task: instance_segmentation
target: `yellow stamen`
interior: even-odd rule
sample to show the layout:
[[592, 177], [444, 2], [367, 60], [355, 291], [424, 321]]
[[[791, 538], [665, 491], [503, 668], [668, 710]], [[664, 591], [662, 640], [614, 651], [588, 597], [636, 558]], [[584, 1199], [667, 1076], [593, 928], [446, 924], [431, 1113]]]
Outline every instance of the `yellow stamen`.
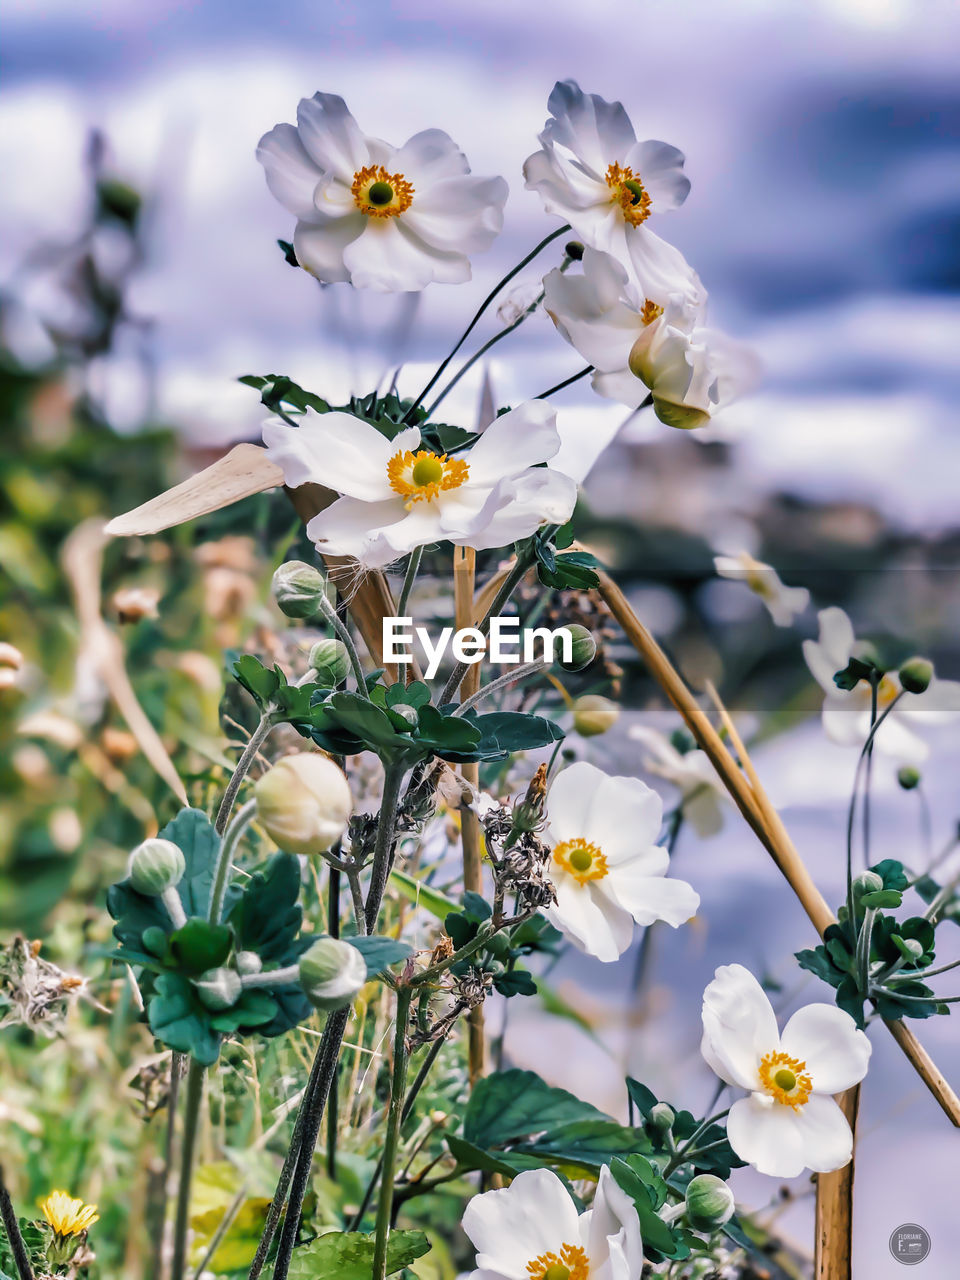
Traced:
[[552, 1252], [545, 1253], [527, 1263], [525, 1267], [532, 1280], [589, 1280], [589, 1263], [582, 1246], [564, 1243], [560, 1248], [559, 1254]]
[[611, 163], [608, 168], [605, 179], [611, 191], [611, 199], [620, 205], [625, 220], [632, 226], [638, 226], [646, 220], [651, 210], [651, 199], [640, 179], [629, 166], [622, 166], [617, 163]]
[[553, 858], [557, 865], [574, 877], [581, 886], [592, 880], [603, 879], [608, 873], [608, 866], [605, 858], [598, 845], [582, 840], [572, 840], [559, 843], [553, 850]]
[[389, 174], [382, 165], [363, 167], [354, 174], [351, 189], [357, 209], [369, 217], [384, 218], [398, 216], [411, 206], [415, 188], [402, 174]]
[[640, 313], [644, 326], [648, 326], [656, 321], [659, 317], [663, 315], [663, 307], [655, 303], [648, 299], [644, 303]]
[[791, 1057], [782, 1051], [767, 1053], [760, 1062], [759, 1073], [763, 1086], [776, 1102], [799, 1110], [807, 1102], [812, 1090], [812, 1080], [805, 1070], [805, 1062]]
[[388, 479], [393, 490], [406, 499], [405, 505], [409, 511], [415, 502], [435, 499], [441, 491], [452, 490], [464, 484], [469, 476], [469, 465], [461, 459], [451, 459], [445, 454], [437, 454], [427, 450], [420, 450], [415, 454], [407, 450], [396, 453], [389, 461], [387, 468]]
[[83, 1234], [99, 1219], [96, 1205], [85, 1205], [81, 1199], [74, 1199], [65, 1191], [55, 1190], [39, 1202], [41, 1213], [52, 1228], [56, 1236], [63, 1238]]

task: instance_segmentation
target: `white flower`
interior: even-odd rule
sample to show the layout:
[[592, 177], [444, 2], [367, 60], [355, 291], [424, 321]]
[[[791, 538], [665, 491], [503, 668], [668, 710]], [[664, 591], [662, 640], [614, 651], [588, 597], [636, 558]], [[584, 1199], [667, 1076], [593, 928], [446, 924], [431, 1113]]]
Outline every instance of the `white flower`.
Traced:
[[847, 1119], [832, 1096], [858, 1084], [866, 1075], [872, 1044], [848, 1014], [834, 1005], [811, 1004], [795, 1012], [779, 1034], [775, 1012], [756, 978], [741, 965], [721, 966], [703, 994], [701, 1054], [715, 1073], [727, 1083], [750, 1091], [750, 1097], [734, 1102], [727, 1119], [727, 1136], [736, 1154], [763, 1173], [780, 1178], [794, 1177], [806, 1168], [822, 1173], [846, 1166], [852, 1155], [852, 1135]]
[[602, 1166], [591, 1210], [578, 1215], [574, 1202], [558, 1176], [546, 1168], [520, 1172], [507, 1188], [479, 1194], [469, 1201], [462, 1220], [463, 1229], [477, 1251], [477, 1268], [469, 1280], [592, 1280], [640, 1280], [643, 1267], [643, 1250], [639, 1219], [632, 1201], [616, 1182], [607, 1166]]
[[686, 198], [691, 184], [682, 171], [684, 154], [668, 144], [655, 141], [639, 142], [621, 103], [609, 103], [596, 95], [585, 95], [574, 81], [557, 82], [547, 102], [551, 116], [539, 138], [543, 148], [529, 157], [523, 166], [527, 189], [537, 190], [547, 212], [563, 217], [583, 244], [609, 253], [632, 270], [648, 293], [681, 291], [694, 300], [700, 291], [699, 281], [678, 251], [654, 234], [645, 224], [650, 215], [679, 207]]
[[390, 292], [421, 289], [431, 282], [458, 283], [471, 279], [469, 255], [487, 249], [501, 229], [508, 186], [502, 178], [471, 177], [467, 160], [447, 134], [435, 128], [418, 133], [399, 148], [363, 134], [340, 96], [319, 93], [298, 103], [298, 125], [279, 124], [261, 139], [257, 151], [271, 192], [297, 219], [293, 243], [298, 263], [323, 282], [349, 281], [358, 287]]
[[[823, 728], [829, 738], [840, 745], [862, 747], [870, 731], [872, 694], [868, 681], [862, 680], [850, 691], [838, 689], [833, 676], [846, 668], [851, 659], [864, 651], [856, 641], [852, 625], [845, 611], [835, 606], [819, 611], [819, 639], [803, 641], [804, 656], [811, 672], [825, 693], [822, 715]], [[873, 739], [877, 750], [903, 763], [922, 764], [930, 749], [916, 731], [949, 723], [960, 715], [960, 683], [934, 677], [926, 691], [920, 694], [906, 693], [886, 717]], [[887, 672], [879, 683], [877, 694], [877, 714], [884, 712], [902, 691], [896, 672]]]
[[640, 743], [645, 750], [644, 767], [650, 772], [665, 779], [678, 788], [683, 815], [702, 838], [718, 833], [723, 823], [722, 802], [728, 799], [727, 793], [708, 756], [697, 748], [682, 754], [666, 736], [650, 726], [635, 725], [630, 728], [628, 737]]
[[307, 532], [321, 551], [354, 557], [367, 568], [382, 567], [415, 547], [443, 540], [480, 549], [506, 546], [533, 533], [543, 523], [565, 523], [576, 502], [576, 482], [556, 471], [537, 465], [552, 457], [560, 447], [555, 411], [543, 401], [529, 401], [495, 419], [467, 453], [452, 457], [422, 448], [419, 428], [404, 429], [391, 441], [370, 424], [345, 412], [317, 413], [310, 409], [295, 428], [274, 419], [265, 426], [263, 436], [269, 458], [283, 470], [285, 483], [293, 488], [313, 481], [336, 491], [341, 496], [308, 523]]
[[803, 612], [809, 604], [810, 594], [806, 588], [792, 588], [785, 585], [771, 566], [755, 559], [745, 550], [735, 556], [717, 555], [714, 559], [715, 569], [719, 576], [733, 580], [745, 582], [749, 589], [761, 599], [777, 626], [791, 626], [796, 616]]
[[699, 896], [687, 882], [665, 878], [669, 863], [667, 849], [655, 843], [662, 824], [662, 802], [657, 793], [639, 779], [609, 776], [591, 764], [580, 760], [562, 771], [551, 785], [546, 802], [547, 824], [543, 838], [553, 851], [546, 873], [556, 891], [557, 900], [543, 914], [581, 950], [609, 962], [624, 953], [632, 942], [634, 922], [645, 926], [662, 919], [676, 928], [692, 917], [699, 907]]

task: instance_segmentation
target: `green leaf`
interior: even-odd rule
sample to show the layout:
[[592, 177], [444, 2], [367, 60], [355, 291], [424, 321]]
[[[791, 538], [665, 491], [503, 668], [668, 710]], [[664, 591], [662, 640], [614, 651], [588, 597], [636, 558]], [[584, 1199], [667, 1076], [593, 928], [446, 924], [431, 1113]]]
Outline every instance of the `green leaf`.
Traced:
[[345, 939], [362, 954], [366, 962], [368, 978], [373, 978], [382, 973], [390, 966], [408, 958], [412, 953], [412, 948], [405, 942], [382, 936], [356, 936]]
[[252, 989], [243, 992], [237, 1003], [229, 1009], [212, 1013], [210, 1017], [210, 1024], [213, 1029], [221, 1033], [231, 1033], [243, 1030], [249, 1031], [271, 1022], [278, 1015], [278, 1006], [276, 998], [264, 990]]
[[466, 914], [476, 920], [482, 921], [492, 918], [493, 908], [480, 894], [467, 890], [463, 895], [463, 907]]
[[303, 913], [299, 901], [301, 882], [300, 865], [297, 856], [280, 852], [272, 858], [265, 871], [256, 873], [246, 882], [241, 897], [232, 910], [229, 919], [236, 933], [238, 950], [256, 952], [265, 963], [279, 960], [286, 955], [300, 931]]
[[[159, 837], [170, 840], [181, 848], [185, 856], [186, 868], [184, 876], [177, 888], [187, 916], [205, 916], [209, 908], [214, 873], [221, 842], [210, 820], [205, 813], [198, 809], [186, 808], [160, 830]], [[225, 899], [225, 910], [240, 892], [236, 885], [228, 887]]]
[[388, 749], [397, 747], [402, 741], [385, 712], [360, 695], [346, 692], [337, 692], [327, 704], [341, 726], [371, 747]]
[[169, 937], [170, 953], [182, 973], [195, 976], [223, 964], [232, 949], [233, 933], [229, 926], [211, 924], [205, 919], [195, 917], [190, 919]]
[[876, 909], [894, 909], [900, 906], [902, 901], [902, 894], [897, 891], [884, 889], [864, 894], [859, 901], [866, 907]]
[[[464, 1120], [463, 1135], [466, 1141], [487, 1151], [535, 1137], [545, 1159], [559, 1154], [560, 1148], [551, 1146], [554, 1136], [558, 1137], [565, 1159], [575, 1147], [586, 1159], [579, 1161], [592, 1168], [598, 1137], [605, 1139], [607, 1151], [616, 1144], [612, 1130], [602, 1126], [620, 1127], [601, 1111], [564, 1090], [550, 1086], [533, 1072], [513, 1069], [491, 1075], [478, 1082], [468, 1104]], [[588, 1127], [571, 1130], [570, 1125]]]
[[667, 1189], [666, 1184], [654, 1166], [642, 1156], [634, 1154], [623, 1159], [616, 1157], [611, 1161], [610, 1168], [615, 1181], [633, 1202], [639, 1218], [645, 1258], [655, 1262], [660, 1258], [679, 1259], [689, 1256], [690, 1247], [686, 1244], [682, 1230], [664, 1222], [657, 1211], [666, 1199]]
[[269, 670], [252, 654], [244, 654], [235, 661], [233, 667], [233, 675], [237, 680], [251, 695], [262, 709], [272, 700], [281, 684], [275, 671]]
[[219, 1038], [210, 1027], [207, 1012], [199, 1002], [188, 979], [177, 973], [164, 973], [157, 976], [154, 993], [147, 1003], [148, 1021], [153, 1035], [169, 1048], [184, 1053], [190, 1053], [202, 1065], [211, 1066], [219, 1057]]
[[390, 881], [408, 901], [423, 908], [442, 921], [448, 913], [456, 913], [458, 909], [456, 902], [423, 882], [417, 880], [403, 872], [395, 869], [390, 874]]
[[[355, 1232], [329, 1232], [294, 1250], [289, 1271], [289, 1280], [370, 1280], [374, 1253], [374, 1235]], [[393, 1230], [387, 1242], [386, 1274], [391, 1275], [410, 1265], [429, 1251], [432, 1246], [425, 1234], [419, 1231]]]
[[894, 859], [884, 859], [868, 869], [881, 876], [884, 890], [904, 891], [908, 887], [909, 881], [902, 863]]

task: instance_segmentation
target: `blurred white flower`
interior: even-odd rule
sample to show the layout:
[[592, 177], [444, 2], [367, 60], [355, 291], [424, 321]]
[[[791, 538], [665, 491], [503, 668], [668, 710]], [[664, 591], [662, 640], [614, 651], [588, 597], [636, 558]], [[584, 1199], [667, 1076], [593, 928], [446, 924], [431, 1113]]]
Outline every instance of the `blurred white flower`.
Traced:
[[[803, 653], [809, 669], [825, 693], [822, 714], [823, 728], [829, 738], [840, 745], [862, 747], [870, 731], [872, 695], [869, 683], [862, 679], [851, 691], [839, 689], [833, 676], [846, 668], [852, 658], [864, 652], [864, 646], [856, 641], [853, 627], [846, 613], [838, 607], [830, 607], [819, 612], [819, 640], [806, 639], [803, 643]], [[960, 716], [960, 682], [938, 679], [934, 676], [925, 692], [918, 694], [906, 693], [889, 713], [875, 734], [874, 743], [877, 750], [903, 763], [920, 764], [929, 756], [929, 747], [917, 731], [946, 725]], [[903, 690], [897, 672], [887, 672], [880, 681], [877, 691], [877, 715], [888, 709]]]
[[665, 878], [669, 863], [668, 851], [656, 842], [662, 823], [662, 802], [657, 793], [639, 779], [609, 776], [590, 763], [579, 761], [564, 769], [551, 784], [546, 801], [547, 823], [543, 838], [553, 854], [545, 872], [556, 892], [556, 901], [543, 914], [581, 950], [606, 962], [615, 960], [628, 948], [633, 938], [634, 922], [645, 926], [662, 919], [677, 928], [691, 918], [699, 908], [699, 895], [684, 881]]
[[678, 788], [683, 815], [702, 838], [718, 833], [723, 823], [723, 802], [729, 798], [722, 782], [705, 752], [695, 749], [682, 753], [667, 736], [650, 726], [635, 725], [630, 728], [628, 737], [640, 743], [644, 751], [643, 764], [647, 771], [665, 779]]
[[430, 282], [457, 283], [471, 279], [470, 255], [488, 248], [502, 227], [507, 185], [502, 177], [486, 178], [470, 175], [467, 159], [445, 132], [433, 128], [416, 134], [399, 148], [363, 134], [340, 96], [319, 93], [298, 103], [298, 125], [279, 124], [261, 139], [257, 151], [271, 192], [297, 219], [293, 243], [299, 265], [324, 282], [349, 281], [358, 287], [387, 292], [423, 289]]
[[526, 1170], [517, 1175], [507, 1188], [474, 1196], [467, 1205], [462, 1221], [463, 1229], [477, 1251], [477, 1267], [468, 1280], [553, 1280], [562, 1276], [570, 1280], [639, 1280], [644, 1264], [640, 1222], [632, 1201], [616, 1182], [606, 1164], [601, 1169], [591, 1209], [580, 1214], [559, 1176], [547, 1169]]
[[564, 524], [575, 506], [577, 488], [573, 479], [539, 464], [554, 456], [560, 445], [555, 412], [545, 401], [528, 401], [494, 420], [467, 453], [453, 457], [420, 448], [420, 432], [415, 426], [402, 431], [391, 441], [368, 423], [343, 411], [320, 414], [310, 410], [295, 428], [274, 419], [266, 424], [263, 436], [269, 458], [283, 469], [285, 483], [293, 488], [313, 481], [342, 495], [308, 523], [307, 532], [322, 552], [351, 556], [368, 568], [382, 567], [418, 546], [444, 540], [478, 549], [502, 547], [530, 535], [543, 523]]
[[621, 103], [609, 103], [596, 95], [584, 95], [575, 81], [557, 82], [547, 102], [551, 116], [539, 138], [542, 145], [524, 164], [525, 187], [538, 191], [547, 212], [560, 216], [587, 246], [607, 252], [632, 269], [648, 293], [683, 291], [689, 300], [695, 300], [701, 286], [680, 252], [654, 234], [645, 224], [650, 215], [680, 207], [689, 192], [690, 183], [682, 171], [684, 156], [678, 149], [660, 141], [639, 141]]
[[514, 324], [524, 315], [537, 305], [542, 291], [542, 283], [539, 279], [525, 280], [512, 286], [505, 294], [496, 311], [497, 318], [505, 327]]
[[731, 580], [744, 582], [763, 602], [777, 626], [791, 626], [795, 617], [806, 609], [810, 600], [810, 592], [805, 588], [792, 588], [785, 585], [771, 566], [755, 559], [745, 550], [734, 556], [718, 555], [713, 559], [717, 575]]
[[805, 1167], [818, 1172], [834, 1171], [849, 1163], [852, 1152], [852, 1134], [846, 1118], [833, 1096], [859, 1083], [866, 1076], [871, 1050], [870, 1041], [848, 1014], [834, 1005], [811, 1004], [795, 1012], [779, 1034], [775, 1012], [756, 978], [741, 965], [720, 966], [703, 996], [701, 1053], [709, 1066], [724, 1082], [750, 1091], [750, 1097], [734, 1102], [727, 1119], [727, 1136], [736, 1154], [765, 1174], [783, 1178], [798, 1176]]

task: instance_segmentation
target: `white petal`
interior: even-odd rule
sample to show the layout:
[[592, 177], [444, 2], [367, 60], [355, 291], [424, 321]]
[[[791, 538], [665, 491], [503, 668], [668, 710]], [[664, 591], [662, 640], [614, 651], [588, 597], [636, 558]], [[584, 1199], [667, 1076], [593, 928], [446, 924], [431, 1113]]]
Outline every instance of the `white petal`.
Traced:
[[388, 532], [406, 520], [408, 515], [399, 497], [378, 502], [365, 502], [352, 498], [339, 498], [307, 523], [307, 534], [315, 543], [319, 551], [352, 557], [368, 568], [382, 568], [398, 558], [399, 552], [394, 542], [388, 539]]
[[[524, 162], [523, 169], [526, 189], [537, 191], [547, 212], [558, 216], [577, 225], [574, 219], [588, 209], [611, 211], [610, 191], [602, 177], [591, 176], [564, 158], [551, 147], [534, 153]], [[585, 243], [593, 243], [588, 237]]]
[[[638, 1280], [644, 1265], [642, 1240], [639, 1219], [632, 1200], [616, 1182], [608, 1166], [604, 1165], [600, 1171], [597, 1187], [591, 1210], [580, 1218], [581, 1239], [586, 1250], [592, 1274], [609, 1276], [609, 1280]], [[609, 1262], [608, 1272], [600, 1271]]]
[[659, 141], [649, 140], [636, 143], [627, 154], [626, 163], [639, 178], [651, 199], [651, 212], [658, 213], [677, 208], [685, 201], [691, 186], [690, 181], [683, 172], [684, 154], [672, 145]]
[[824, 668], [832, 667], [829, 677], [831, 684], [833, 675], [846, 667], [850, 660], [855, 641], [854, 631], [848, 615], [838, 607], [830, 607], [818, 612], [820, 654], [823, 660]]
[[698, 275], [688, 263], [681, 252], [643, 225], [635, 228], [626, 227], [621, 220], [621, 227], [625, 227], [621, 251], [615, 255], [631, 268], [645, 297], [664, 307], [672, 299], [681, 298], [690, 328], [703, 317], [707, 299], [707, 293]]
[[851, 1160], [853, 1145], [852, 1135], [849, 1124], [841, 1109], [832, 1097], [813, 1094], [796, 1114], [796, 1122], [800, 1137], [805, 1166], [816, 1172], [830, 1172], [844, 1167]]
[[785, 1025], [781, 1037], [781, 1049], [790, 1055], [804, 1061], [815, 1092], [823, 1094], [839, 1093], [860, 1082], [867, 1072], [871, 1051], [871, 1042], [862, 1030], [857, 1029], [852, 1017], [835, 1005], [817, 1003], [806, 1006], [795, 1012]]
[[[562, 771], [551, 786], [547, 801], [548, 836], [555, 842], [579, 839], [597, 843], [610, 863], [630, 860], [654, 844], [662, 823], [662, 799], [640, 779], [610, 776], [586, 761], [578, 761]], [[660, 855], [653, 855], [658, 864]]]
[[403, 222], [428, 244], [441, 251], [469, 254], [486, 250], [502, 229], [504, 204], [507, 196], [507, 183], [500, 177], [487, 178], [468, 176], [437, 183], [421, 196], [417, 193], [409, 210], [402, 215]]
[[580, 949], [604, 962], [613, 962], [628, 949], [632, 941], [634, 928], [632, 918], [629, 913], [598, 894], [592, 892], [589, 884], [582, 886], [572, 877], [550, 864], [547, 871], [557, 891], [557, 902], [544, 910], [544, 915]]
[[707, 838], [718, 833], [723, 827], [723, 809], [717, 792], [711, 787], [704, 784], [692, 791], [682, 802], [684, 816], [701, 838]]
[[362, 235], [349, 245], [342, 256], [354, 287], [384, 292], [419, 291], [434, 280], [451, 283], [470, 279], [470, 264], [464, 255], [444, 253], [432, 249], [404, 226], [402, 216], [391, 218], [365, 218], [367, 225]]
[[686, 882], [678, 879], [646, 875], [628, 865], [621, 865], [610, 871], [608, 876], [597, 883], [628, 911], [639, 925], [647, 926], [658, 920], [664, 921], [675, 928], [685, 924], [696, 915], [700, 904], [699, 894]]
[[557, 453], [561, 443], [556, 424], [556, 410], [545, 400], [526, 401], [494, 419], [464, 457], [469, 467], [469, 484], [492, 487], [505, 477], [517, 476], [527, 468], [546, 461]]
[[[834, 686], [834, 692], [827, 691], [822, 710], [822, 721], [824, 730], [831, 741], [848, 746], [859, 746], [863, 744], [870, 728], [869, 698], [864, 689], [852, 691], [840, 691]], [[889, 725], [887, 720], [878, 732], [878, 736]]]
[[621, 404], [632, 409], [637, 409], [650, 396], [649, 388], [627, 368], [613, 372], [598, 372], [592, 375], [591, 384], [598, 395]]
[[297, 260], [304, 269], [324, 283], [347, 282], [350, 277], [343, 260], [345, 249], [363, 233], [367, 219], [357, 211], [337, 218], [324, 219], [316, 224], [302, 221], [298, 222], [295, 231], [293, 244]]
[[256, 154], [258, 161], [263, 165], [269, 190], [281, 204], [300, 219], [313, 222], [318, 217], [313, 197], [322, 173], [304, 148], [296, 128], [289, 124], [279, 124], [260, 139]]
[[755, 977], [742, 966], [737, 964], [718, 967], [714, 978], [704, 991], [702, 1012], [703, 1034], [700, 1051], [708, 1064], [722, 1080], [752, 1090], [759, 1085], [758, 1065], [765, 1054], [778, 1049], [779, 1039], [776, 1017], [769, 1000]]
[[451, 537], [452, 541], [473, 547], [478, 550], [505, 547], [516, 541], [530, 536], [543, 524], [564, 524], [572, 514], [577, 499], [577, 485], [571, 478], [551, 469], [540, 467], [529, 469], [516, 478], [502, 481], [493, 492], [489, 522], [463, 537]]
[[595, 789], [606, 776], [603, 771], [587, 761], [577, 761], [562, 770], [550, 785], [546, 801], [547, 832], [555, 844], [569, 839], [583, 838], [592, 804]]
[[[619, 289], [611, 299], [606, 288], [608, 279], [595, 279], [588, 275], [569, 275], [554, 269], [544, 279], [544, 307], [564, 339], [601, 372], [627, 371], [630, 352], [643, 327], [639, 314], [620, 301]], [[647, 392], [631, 374], [633, 382], [638, 384], [641, 396]], [[597, 253], [597, 257], [612, 262], [608, 255]]]
[[541, 140], [546, 144], [554, 144], [566, 148], [602, 179], [610, 163], [624, 160], [627, 153], [634, 144], [636, 135], [625, 110], [620, 102], [609, 103], [597, 95], [585, 95], [573, 80], [556, 82], [548, 100], [548, 108], [553, 118], [547, 122]]
[[507, 1188], [474, 1196], [467, 1205], [462, 1220], [463, 1230], [476, 1248], [478, 1266], [508, 1280], [530, 1280], [526, 1264], [547, 1252], [557, 1252], [563, 1243], [572, 1243], [578, 1239], [578, 1217], [575, 1205], [559, 1178], [548, 1169], [521, 1172]]
[[271, 420], [264, 426], [263, 437], [269, 458], [283, 469], [285, 483], [292, 488], [311, 482], [321, 484], [341, 494], [371, 502], [397, 496], [391, 488], [387, 472], [388, 460], [401, 448], [415, 448], [420, 439], [417, 431], [403, 433], [407, 444], [388, 440], [369, 423], [348, 413], [334, 412], [321, 414], [309, 409], [298, 427], [291, 427], [278, 420]]
[[367, 140], [340, 96], [318, 92], [312, 98], [300, 100], [297, 113], [300, 138], [307, 152], [323, 170], [334, 174], [349, 185], [355, 173], [372, 161]]
[[[928, 758], [930, 751], [929, 745], [921, 739], [895, 711], [884, 722], [877, 731], [874, 740], [877, 751], [903, 763], [921, 764]], [[864, 741], [868, 730], [868, 726], [859, 742]]]
[[797, 1115], [791, 1107], [777, 1103], [768, 1098], [752, 1095], [734, 1103], [727, 1118], [727, 1135], [731, 1146], [738, 1156], [769, 1176], [791, 1178], [799, 1175], [807, 1166], [806, 1146], [797, 1121]]
[[445, 179], [455, 179], [469, 173], [469, 165], [466, 157], [450, 136], [440, 129], [432, 128], [417, 133], [398, 149], [392, 159], [393, 167], [415, 186], [415, 203], [435, 184]]

